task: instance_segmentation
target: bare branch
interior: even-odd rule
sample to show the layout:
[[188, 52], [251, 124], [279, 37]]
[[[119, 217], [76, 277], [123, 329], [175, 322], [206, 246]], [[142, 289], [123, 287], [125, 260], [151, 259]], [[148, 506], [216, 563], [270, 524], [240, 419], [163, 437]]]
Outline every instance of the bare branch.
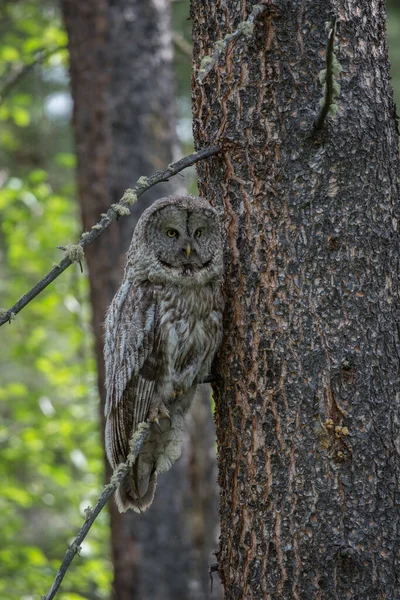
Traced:
[[78, 534], [68, 549], [51, 587], [49, 592], [41, 600], [52, 600], [55, 596], [68, 569], [75, 555], [79, 553], [81, 544], [85, 538], [97, 517], [115, 491], [129, 472], [138, 455], [139, 454], [146, 439], [151, 423], [147, 421], [140, 424], [133, 435], [130, 444], [131, 449], [126, 462], [119, 465], [111, 478], [110, 483], [105, 486], [99, 499], [93, 509], [86, 509], [86, 519]]
[[140, 177], [133, 189], [127, 189], [118, 203], [111, 206], [107, 213], [103, 213], [101, 220], [91, 228], [90, 232], [85, 232], [78, 244], [66, 246], [66, 255], [61, 262], [57, 265], [34, 286], [30, 291], [25, 294], [8, 310], [0, 309], [0, 326], [10, 321], [29, 303], [53, 281], [74, 262], [79, 262], [82, 257], [80, 250], [84, 250], [98, 238], [118, 217], [130, 214], [130, 206], [146, 191], [158, 183], [166, 181], [172, 176], [201, 160], [216, 154], [220, 151], [220, 146], [216, 145], [198, 151], [171, 164], [163, 171], [158, 171], [150, 177]]
[[320, 73], [320, 77], [324, 85], [324, 97], [322, 98], [320, 110], [314, 124], [314, 130], [317, 131], [321, 129], [329, 113], [335, 114], [333, 101], [335, 97], [339, 95], [340, 88], [335, 81], [335, 75], [339, 74], [341, 70], [341, 66], [335, 58], [334, 49], [337, 19], [335, 17], [332, 21], [331, 28], [329, 33], [326, 56], [326, 70], [324, 70]]
[[190, 59], [192, 58], [192, 45], [187, 41], [183, 35], [175, 31], [172, 34], [172, 40], [177, 49], [178, 49], [186, 56]]
[[35, 66], [51, 56], [59, 52], [68, 48], [67, 44], [62, 46], [59, 46], [50, 50], [39, 50], [36, 55], [33, 61], [27, 64], [21, 65], [13, 72], [8, 80], [0, 90], [0, 106], [11, 92], [20, 82]]

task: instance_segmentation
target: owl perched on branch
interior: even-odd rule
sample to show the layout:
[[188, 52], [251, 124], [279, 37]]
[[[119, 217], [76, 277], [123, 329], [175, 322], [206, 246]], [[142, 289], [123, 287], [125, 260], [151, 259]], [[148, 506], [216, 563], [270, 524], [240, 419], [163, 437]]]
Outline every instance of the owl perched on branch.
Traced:
[[129, 442], [139, 423], [148, 419], [152, 422], [149, 434], [129, 476], [125, 478], [116, 495], [117, 506], [121, 512], [131, 508], [138, 512], [146, 510], [153, 501], [158, 473], [168, 470], [181, 454], [184, 429], [184, 419], [195, 394], [196, 382], [207, 376], [222, 335], [222, 311], [223, 243], [220, 223], [216, 212], [206, 200], [192, 196], [171, 196], [157, 201], [143, 213], [136, 227], [128, 253], [123, 281], [108, 310], [105, 323], [106, 405], [106, 452], [113, 469], [126, 460], [130, 450]]

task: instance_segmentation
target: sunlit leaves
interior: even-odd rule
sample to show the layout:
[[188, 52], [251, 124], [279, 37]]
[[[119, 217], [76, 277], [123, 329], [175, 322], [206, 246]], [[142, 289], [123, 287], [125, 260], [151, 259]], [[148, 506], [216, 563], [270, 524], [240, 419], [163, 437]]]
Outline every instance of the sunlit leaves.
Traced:
[[[36, 599], [47, 591], [68, 545], [82, 523], [81, 503], [94, 504], [103, 482], [103, 455], [99, 424], [95, 366], [93, 359], [87, 279], [75, 266], [66, 272], [22, 312], [11, 325], [0, 329], [0, 532], [0, 598], [7, 600]], [[64, 255], [56, 246], [76, 241], [81, 231], [74, 195], [74, 158], [68, 121], [48, 118], [44, 110], [46, 98], [55, 92], [68, 93], [64, 50], [52, 53], [55, 48], [66, 44], [66, 35], [60, 23], [57, 4], [50, 2], [23, 1], [0, 3], [0, 87], [28, 64], [44, 49], [51, 53], [27, 73], [0, 104], [0, 306], [8, 307], [42, 277]], [[108, 525], [106, 512], [92, 530], [90, 539], [80, 559], [74, 562], [59, 597], [64, 600], [85, 597], [85, 592], [95, 599], [109, 598], [111, 566], [108, 560]]]
[[64, 153], [58, 153], [55, 157], [55, 163], [60, 166], [68, 168], [74, 168], [76, 165], [76, 158], [75, 154], [69, 153]]
[[20, 58], [20, 54], [16, 48], [11, 46], [5, 45], [0, 48], [0, 60], [3, 62], [14, 62], [19, 60]]

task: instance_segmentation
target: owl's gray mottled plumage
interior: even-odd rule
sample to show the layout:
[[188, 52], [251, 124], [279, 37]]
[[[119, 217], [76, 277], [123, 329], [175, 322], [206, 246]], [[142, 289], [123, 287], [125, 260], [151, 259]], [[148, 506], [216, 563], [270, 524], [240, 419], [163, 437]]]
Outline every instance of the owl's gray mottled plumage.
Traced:
[[194, 381], [207, 375], [222, 336], [222, 308], [223, 246], [221, 228], [217, 214], [206, 200], [192, 196], [171, 196], [157, 201], [143, 213], [136, 227], [128, 253], [123, 281], [108, 310], [105, 323], [106, 403], [106, 449], [108, 458], [113, 468], [125, 461], [129, 452], [129, 442], [139, 423], [147, 419], [153, 422], [147, 439], [130, 473], [124, 481], [115, 495], [120, 512], [132, 508], [138, 512], [146, 510], [152, 502], [158, 473], [168, 470], [181, 453], [185, 415], [194, 397], [196, 386]]

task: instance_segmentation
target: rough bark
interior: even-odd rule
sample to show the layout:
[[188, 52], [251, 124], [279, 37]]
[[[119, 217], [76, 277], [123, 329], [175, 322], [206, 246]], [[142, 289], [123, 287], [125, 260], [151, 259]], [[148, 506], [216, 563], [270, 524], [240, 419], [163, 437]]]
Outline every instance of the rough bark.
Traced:
[[[125, 189], [131, 186], [139, 176], [151, 174], [176, 158], [177, 143], [175, 125], [169, 2], [165, 0], [62, 0], [62, 7], [69, 38], [71, 85], [74, 102], [73, 122], [76, 136], [78, 193], [84, 229], [89, 229], [109, 206], [120, 199]], [[182, 598], [204, 598], [208, 596], [192, 593], [194, 571], [193, 562], [196, 549], [190, 526], [191, 475], [188, 456], [176, 464], [167, 476], [160, 477], [155, 501], [151, 511], [142, 517], [131, 512], [120, 516], [113, 500], [109, 505], [110, 513], [114, 577], [113, 596], [119, 600], [164, 600]], [[177, 177], [168, 184], [163, 184], [149, 191], [133, 209], [133, 215], [110, 227], [87, 252], [100, 399], [100, 413], [103, 420], [104, 407], [103, 322], [105, 312], [120, 282], [125, 255], [136, 222], [141, 212], [156, 198], [183, 190]], [[209, 446], [197, 450], [209, 454]], [[205, 426], [210, 427], [211, 416]], [[111, 475], [107, 464], [107, 478]]]
[[[252, 38], [235, 41], [200, 86], [195, 77], [203, 57], [211, 52], [213, 44], [235, 29], [248, 15], [256, 2], [229, 0], [191, 0], [194, 35], [193, 111], [195, 140], [198, 148], [213, 142], [223, 143], [225, 153], [198, 167], [200, 191], [224, 212], [227, 237], [225, 339], [216, 364], [222, 381], [216, 387], [221, 529], [219, 565], [227, 600], [238, 599], [392, 599], [400, 597], [399, 474], [399, 261], [398, 228], [400, 194], [398, 141], [385, 38], [385, 6], [382, 0], [337, 0], [330, 2], [276, 1], [274, 10], [257, 21]], [[317, 74], [324, 68], [328, 33], [324, 25], [337, 15], [336, 55], [342, 66], [338, 115], [327, 119], [320, 134], [313, 135], [313, 125], [323, 93]]]

